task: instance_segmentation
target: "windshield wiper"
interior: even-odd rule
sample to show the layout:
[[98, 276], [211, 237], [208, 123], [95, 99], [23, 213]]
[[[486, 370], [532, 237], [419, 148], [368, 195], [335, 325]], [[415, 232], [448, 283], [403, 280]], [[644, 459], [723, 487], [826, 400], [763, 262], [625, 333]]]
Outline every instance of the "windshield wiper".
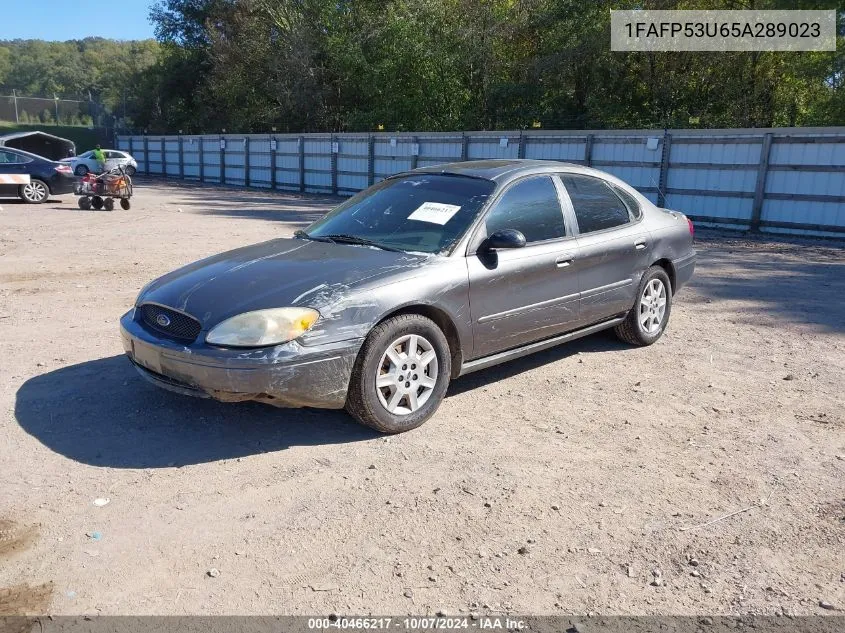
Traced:
[[330, 237], [324, 236], [312, 236], [305, 231], [300, 229], [294, 232], [294, 237], [302, 237], [310, 240], [324, 242], [335, 243], [335, 240]]
[[403, 252], [401, 249], [385, 245], [375, 241], [362, 237], [344, 234], [330, 234], [332, 235], [321, 236], [319, 237], [338, 243], [343, 243], [359, 245], [372, 246], [386, 251], [397, 252]]

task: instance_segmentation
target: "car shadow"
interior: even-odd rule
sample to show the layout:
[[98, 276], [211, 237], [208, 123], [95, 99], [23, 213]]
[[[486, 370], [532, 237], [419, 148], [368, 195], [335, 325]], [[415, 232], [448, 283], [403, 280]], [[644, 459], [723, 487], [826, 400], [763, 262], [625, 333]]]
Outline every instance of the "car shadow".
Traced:
[[60, 196], [52, 195], [43, 202], [41, 203], [28, 203], [18, 197], [10, 197], [8, 198], [0, 197], [0, 205], [14, 205], [29, 206], [35, 209], [39, 208], [42, 205], [51, 204], [61, 204], [65, 203], [70, 199], [63, 199], [63, 196], [68, 196], [72, 194], [63, 194]]
[[713, 303], [716, 310], [725, 310], [723, 302], [733, 302], [730, 310], [732, 317], [740, 322], [757, 325], [761, 323], [761, 314], [789, 323], [805, 324], [821, 331], [838, 332], [845, 331], [845, 252], [839, 244], [819, 245], [782, 240], [754, 241], [752, 247], [745, 246], [737, 238], [719, 241], [709, 240], [705, 242], [706, 248], [699, 250], [696, 272], [688, 287], [681, 292], [680, 300], [688, 304]]
[[23, 429], [53, 451], [75, 461], [95, 466], [117, 468], [159, 468], [184, 466], [283, 450], [293, 446], [338, 444], [373, 439], [380, 435], [357, 423], [343, 411], [298, 409], [282, 409], [256, 403], [225, 403], [175, 394], [153, 386], [137, 374], [123, 355], [95, 360], [61, 368], [29, 379], [16, 391], [15, 416]]

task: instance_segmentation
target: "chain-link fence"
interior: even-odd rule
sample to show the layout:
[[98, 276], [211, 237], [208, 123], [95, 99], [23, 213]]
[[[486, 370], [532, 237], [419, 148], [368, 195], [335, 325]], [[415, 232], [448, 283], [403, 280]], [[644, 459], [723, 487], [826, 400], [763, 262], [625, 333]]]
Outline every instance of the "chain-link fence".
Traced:
[[92, 127], [97, 126], [109, 127], [108, 117], [103, 106], [95, 101], [89, 100], [23, 96], [14, 93], [10, 95], [0, 95], [0, 121], [23, 125], [55, 125]]

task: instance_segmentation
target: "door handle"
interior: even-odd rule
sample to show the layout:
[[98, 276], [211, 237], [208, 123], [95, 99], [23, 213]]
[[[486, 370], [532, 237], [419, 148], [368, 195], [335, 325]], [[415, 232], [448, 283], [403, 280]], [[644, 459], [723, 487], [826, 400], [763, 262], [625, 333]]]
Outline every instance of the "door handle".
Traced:
[[635, 242], [634, 245], [637, 250], [641, 250], [646, 248], [648, 244], [648, 242], [644, 239], [642, 239]]
[[555, 261], [557, 268], [564, 268], [570, 266], [572, 263], [573, 259], [572, 255], [563, 255], [558, 257]]

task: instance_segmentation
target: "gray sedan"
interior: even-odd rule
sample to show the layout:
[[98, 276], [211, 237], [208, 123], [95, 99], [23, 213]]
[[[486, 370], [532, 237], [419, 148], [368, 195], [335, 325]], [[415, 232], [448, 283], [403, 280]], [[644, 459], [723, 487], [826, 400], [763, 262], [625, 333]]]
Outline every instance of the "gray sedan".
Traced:
[[489, 160], [428, 167], [390, 177], [351, 198], [291, 239], [277, 239], [210, 257], [167, 274], [142, 288], [134, 307], [120, 319], [125, 353], [144, 377], [158, 385], [177, 392], [229, 401], [257, 400], [279, 406], [345, 408], [355, 419], [388, 434], [414, 429], [432, 416], [444, 398], [450, 379], [609, 328], [630, 345], [650, 345], [659, 339], [668, 324], [674, 295], [690, 278], [694, 270], [693, 225], [682, 213], [659, 208], [621, 180], [594, 169], [552, 161]]

